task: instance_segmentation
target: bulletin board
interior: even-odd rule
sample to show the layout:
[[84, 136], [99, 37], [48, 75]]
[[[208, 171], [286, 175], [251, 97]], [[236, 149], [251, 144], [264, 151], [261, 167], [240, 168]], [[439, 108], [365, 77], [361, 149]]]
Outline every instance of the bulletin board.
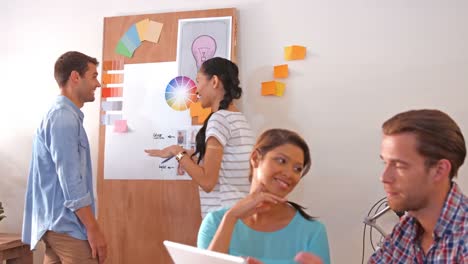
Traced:
[[[108, 263], [171, 263], [170, 258], [162, 243], [165, 239], [191, 245], [196, 245], [196, 237], [201, 221], [198, 185], [189, 180], [157, 180], [144, 178], [132, 179], [115, 179], [106, 174], [106, 168], [122, 166], [120, 160], [130, 156], [139, 155], [128, 151], [121, 151], [108, 155], [113, 146], [106, 144], [106, 132], [109, 137], [109, 124], [116, 124], [114, 129], [118, 132], [126, 131], [131, 133], [132, 126], [115, 122], [121, 119], [109, 113], [122, 106], [112, 101], [112, 97], [124, 93], [126, 88], [111, 83], [118, 83], [127, 77], [120, 71], [124, 68], [130, 69], [134, 66], [140, 64], [167, 63], [176, 63], [177, 57], [178, 33], [179, 19], [230, 17], [232, 22], [230, 56], [232, 61], [236, 61], [236, 35], [237, 27], [236, 10], [233, 8], [125, 16], [104, 18], [101, 102], [101, 123], [99, 131], [98, 169], [97, 182], [98, 204], [98, 221], [108, 242]], [[137, 28], [136, 24], [152, 30], [160, 30], [159, 39], [143, 41], [136, 46], [126, 37], [133, 26]], [[141, 149], [142, 160], [147, 158]], [[135, 174], [141, 174], [135, 165]], [[143, 74], [158, 74], [158, 72], [142, 73]], [[146, 94], [142, 93], [142, 103]], [[165, 118], [162, 113], [160, 118]]]

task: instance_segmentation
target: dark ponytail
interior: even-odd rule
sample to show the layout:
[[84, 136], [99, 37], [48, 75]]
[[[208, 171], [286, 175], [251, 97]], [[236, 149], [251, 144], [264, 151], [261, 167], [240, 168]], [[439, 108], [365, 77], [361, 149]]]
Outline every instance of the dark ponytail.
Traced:
[[[217, 76], [224, 88], [224, 96], [219, 105], [219, 109], [217, 110], [227, 109], [234, 99], [240, 99], [242, 92], [238, 75], [239, 73], [237, 65], [229, 60], [219, 57], [215, 57], [204, 62], [200, 68], [200, 72], [206, 75], [210, 80], [213, 76]], [[208, 122], [213, 113], [211, 113], [204, 122], [203, 126], [198, 132], [196, 136], [196, 149], [192, 156], [198, 155], [198, 165], [202, 160], [206, 151], [206, 130]]]
[[311, 216], [307, 213], [305, 211], [306, 208], [296, 203], [289, 201], [287, 202], [296, 209], [301, 215], [301, 216], [307, 220], [311, 221], [315, 219], [315, 217]]
[[205, 154], [206, 148], [205, 136], [206, 132], [207, 125], [209, 120], [213, 113], [213, 112], [209, 114], [209, 115], [204, 122], [202, 127], [198, 132], [196, 136], [196, 149], [194, 153], [193, 152], [192, 157], [198, 154], [199, 154], [199, 158], [198, 159], [197, 164], [199, 164], [203, 158]]

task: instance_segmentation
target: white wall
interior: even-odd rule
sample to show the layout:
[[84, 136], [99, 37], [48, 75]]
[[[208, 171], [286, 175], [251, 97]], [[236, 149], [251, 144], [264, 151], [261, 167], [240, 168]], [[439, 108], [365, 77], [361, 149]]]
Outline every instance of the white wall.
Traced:
[[[53, 76], [53, 64], [60, 54], [69, 50], [78, 50], [101, 59], [103, 17], [229, 7], [235, 7], [239, 9], [238, 56], [242, 82], [245, 92], [241, 105], [257, 133], [268, 127], [282, 127], [294, 129], [302, 133], [312, 147], [313, 167], [293, 196], [295, 200], [305, 205], [327, 225], [333, 263], [359, 263], [361, 259], [363, 218], [372, 204], [384, 195], [379, 179], [379, 174], [382, 168], [379, 158], [380, 126], [383, 121], [398, 112], [413, 108], [438, 108], [448, 113], [458, 122], [464, 133], [468, 137], [468, 109], [466, 105], [468, 78], [468, 1], [404, 0], [367, 1], [363, 0], [264, 0], [132, 1], [128, 0], [72, 1], [45, 0], [41, 1], [16, 0], [5, 2], [0, 10], [0, 21], [4, 34], [0, 46], [0, 70], [2, 74], [0, 90], [0, 201], [4, 202], [7, 218], [0, 223], [0, 232], [21, 232], [22, 215], [33, 133], [42, 115], [58, 92]], [[299, 43], [308, 47], [307, 60], [290, 62], [290, 78], [286, 79], [287, 89], [284, 98], [260, 97], [260, 82], [272, 79], [272, 65], [284, 63], [282, 56], [282, 46]], [[96, 101], [84, 107], [86, 129], [91, 140], [93, 163], [97, 164], [99, 105]], [[468, 175], [463, 167], [459, 181], [463, 189], [468, 192]]]

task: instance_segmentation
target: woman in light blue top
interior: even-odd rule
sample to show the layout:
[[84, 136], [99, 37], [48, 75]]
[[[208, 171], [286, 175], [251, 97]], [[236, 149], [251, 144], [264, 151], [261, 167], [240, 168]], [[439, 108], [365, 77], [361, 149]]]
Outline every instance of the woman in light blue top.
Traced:
[[232, 207], [216, 211], [207, 215], [203, 221], [198, 234], [198, 247], [233, 255], [249, 257], [249, 263], [279, 264], [296, 263], [295, 260], [305, 264], [330, 263], [328, 241], [325, 226], [306, 213], [301, 206], [287, 200], [286, 196], [293, 190], [300, 180], [309, 171], [311, 164], [310, 154], [307, 144], [297, 133], [282, 129], [271, 129], [263, 133], [258, 139], [250, 158], [250, 177], [251, 185], [250, 194]]

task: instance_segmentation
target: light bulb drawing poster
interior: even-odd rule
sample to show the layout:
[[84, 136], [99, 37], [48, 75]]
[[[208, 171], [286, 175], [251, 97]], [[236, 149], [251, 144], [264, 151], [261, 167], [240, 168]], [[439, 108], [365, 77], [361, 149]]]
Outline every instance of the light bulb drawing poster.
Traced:
[[[162, 62], [160, 63], [124, 64], [124, 87], [122, 96], [123, 106], [121, 111], [123, 119], [127, 120], [128, 133], [114, 133], [111, 126], [106, 126], [105, 138], [104, 179], [129, 179], [134, 180], [143, 179], [166, 180], [188, 180], [192, 179], [179, 167], [175, 158], [163, 163], [164, 158], [151, 157], [143, 150], [148, 149], [161, 149], [168, 146], [177, 144], [188, 150], [195, 149], [195, 137], [199, 128], [191, 125], [190, 110], [176, 110], [169, 105], [166, 98], [167, 88], [176, 77], [178, 82], [182, 79], [177, 76], [177, 62]], [[185, 79], [179, 83], [184, 87], [189, 87], [189, 89], [184, 88], [183, 91], [193, 91], [191, 82]], [[188, 95], [179, 94], [184, 98]]]
[[178, 75], [186, 76], [195, 81], [198, 70], [203, 62], [213, 57], [219, 57], [231, 59], [231, 43], [232, 21], [232, 17], [214, 17], [210, 18], [179, 19], [177, 51], [177, 55]]

